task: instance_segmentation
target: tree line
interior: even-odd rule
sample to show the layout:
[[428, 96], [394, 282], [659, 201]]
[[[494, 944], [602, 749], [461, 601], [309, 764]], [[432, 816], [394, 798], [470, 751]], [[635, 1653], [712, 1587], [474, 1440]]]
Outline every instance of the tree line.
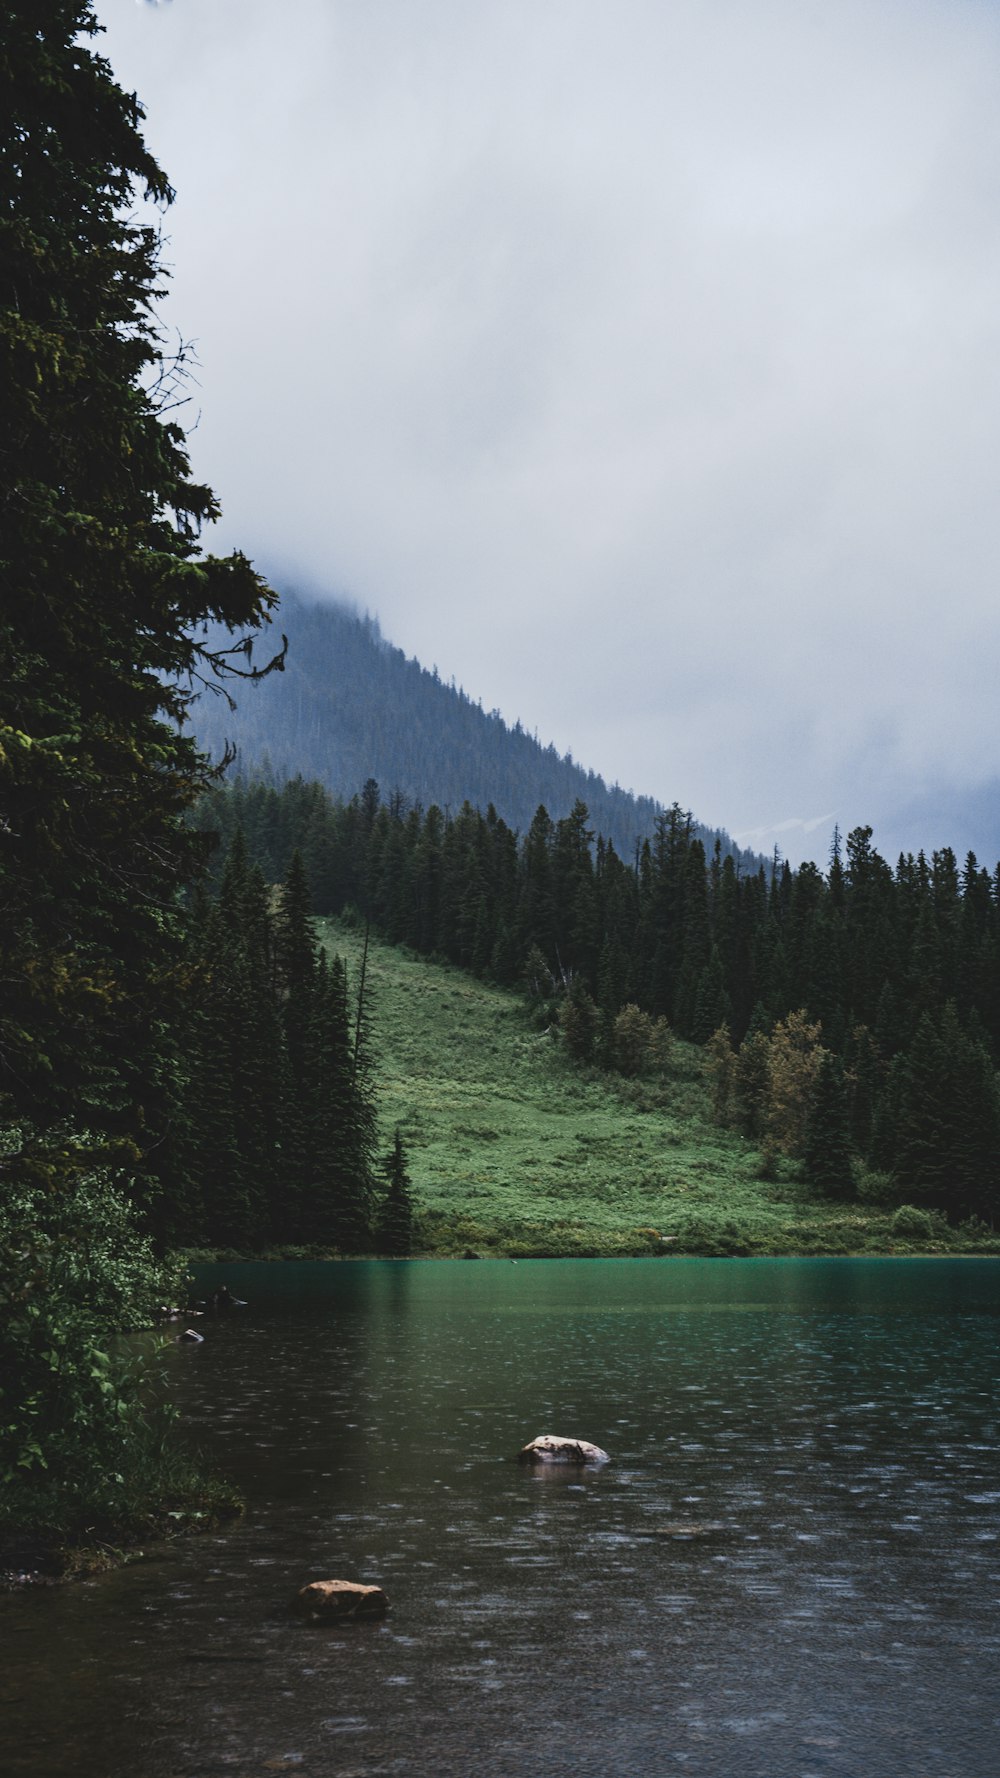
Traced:
[[171, 1243], [233, 1247], [244, 1253], [278, 1245], [401, 1254], [411, 1250], [411, 1217], [406, 1159], [400, 1141], [379, 1161], [369, 1000], [362, 980], [351, 985], [342, 959], [326, 954], [315, 938], [308, 884], [300, 855], [293, 852], [283, 884], [272, 890], [237, 832], [227, 852], [215, 896], [199, 893], [192, 908], [188, 942], [191, 973], [184, 1031], [185, 1081], [175, 1112], [160, 1222], [163, 1239]]
[[372, 779], [347, 802], [298, 777], [282, 787], [237, 778], [214, 794], [195, 817], [230, 834], [239, 829], [267, 874], [280, 874], [293, 850], [300, 851], [317, 913], [362, 912], [386, 939], [525, 992], [541, 1016], [557, 1023], [579, 1062], [633, 1073], [665, 1054], [671, 1034], [704, 1046], [715, 1114], [760, 1142], [766, 1165], [783, 1155], [802, 1163], [819, 1188], [847, 1196], [859, 1189], [941, 1209], [951, 1217], [993, 1219], [998, 1200], [1000, 1137], [996, 1061], [1000, 1039], [1000, 866], [991, 872], [970, 853], [961, 866], [950, 849], [900, 857], [893, 868], [879, 855], [868, 826], [835, 836], [828, 868], [777, 862], [748, 872], [717, 843], [709, 855], [690, 815], [676, 805], [657, 816], [653, 835], [627, 859], [593, 830], [584, 803], [556, 822], [541, 807], [521, 835], [489, 807], [484, 814], [466, 802], [454, 816], [383, 793]]

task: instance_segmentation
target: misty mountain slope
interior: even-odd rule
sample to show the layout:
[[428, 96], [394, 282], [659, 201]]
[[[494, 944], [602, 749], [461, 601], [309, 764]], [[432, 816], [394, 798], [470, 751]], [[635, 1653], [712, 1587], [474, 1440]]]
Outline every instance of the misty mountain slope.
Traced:
[[[651, 834], [661, 804], [615, 787], [527, 733], [518, 722], [511, 728], [496, 711], [489, 712], [383, 639], [377, 623], [338, 605], [308, 603], [285, 592], [274, 628], [289, 635], [286, 671], [238, 690], [238, 709], [231, 713], [224, 699], [204, 692], [192, 707], [192, 723], [200, 744], [214, 757], [221, 757], [227, 740], [238, 747], [238, 769], [248, 774], [263, 772], [279, 782], [297, 775], [322, 782], [334, 795], [348, 799], [372, 776], [387, 796], [398, 790], [409, 801], [456, 812], [465, 800], [484, 811], [491, 802], [511, 827], [524, 831], [541, 803], [555, 820], [568, 814], [578, 798], [587, 805], [594, 830], [612, 840], [622, 856], [631, 857], [637, 841]], [[721, 834], [722, 845], [756, 869], [759, 859]], [[709, 847], [716, 831], [698, 828]]]

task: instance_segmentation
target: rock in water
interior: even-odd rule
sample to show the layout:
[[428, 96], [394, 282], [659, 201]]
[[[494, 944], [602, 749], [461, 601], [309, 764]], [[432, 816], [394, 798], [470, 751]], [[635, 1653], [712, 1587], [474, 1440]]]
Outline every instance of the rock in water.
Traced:
[[383, 1617], [388, 1609], [388, 1598], [381, 1587], [336, 1579], [313, 1581], [303, 1587], [296, 1596], [295, 1608], [306, 1616], [326, 1621]]
[[552, 1435], [539, 1435], [518, 1453], [518, 1462], [524, 1464], [566, 1463], [579, 1465], [602, 1464], [610, 1461], [608, 1454], [598, 1446], [586, 1440], [565, 1438]]

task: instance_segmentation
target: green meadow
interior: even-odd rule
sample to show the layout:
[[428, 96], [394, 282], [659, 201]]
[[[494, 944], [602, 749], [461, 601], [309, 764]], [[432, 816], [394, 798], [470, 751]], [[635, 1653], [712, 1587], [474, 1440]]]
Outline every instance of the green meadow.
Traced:
[[[382, 1150], [398, 1125], [406, 1147], [416, 1209], [419, 1252], [444, 1256], [601, 1256], [660, 1253], [732, 1255], [985, 1251], [987, 1244], [950, 1229], [941, 1217], [921, 1210], [824, 1201], [799, 1179], [792, 1163], [781, 1163], [777, 1177], [763, 1178], [756, 1146], [712, 1122], [698, 1048], [678, 1042], [663, 1080], [631, 1081], [573, 1065], [554, 1031], [534, 1029], [520, 997], [443, 966], [371, 940], [368, 954], [367, 991]], [[362, 956], [362, 934], [333, 920], [321, 920], [318, 932], [329, 949], [343, 956], [356, 992]]]

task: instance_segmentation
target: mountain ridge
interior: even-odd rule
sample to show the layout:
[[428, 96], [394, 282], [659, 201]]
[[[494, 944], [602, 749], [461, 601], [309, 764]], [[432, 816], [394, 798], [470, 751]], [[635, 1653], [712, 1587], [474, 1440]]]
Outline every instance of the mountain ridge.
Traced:
[[[487, 712], [452, 680], [447, 682], [384, 637], [377, 619], [341, 602], [309, 599], [286, 589], [275, 621], [290, 639], [285, 671], [247, 688], [232, 711], [224, 699], [201, 694], [192, 707], [191, 726], [203, 750], [220, 760], [228, 743], [236, 746], [238, 770], [279, 783], [298, 775], [322, 783], [333, 795], [348, 800], [372, 777], [388, 795], [425, 808], [435, 802], [447, 815], [467, 802], [485, 811], [492, 804], [511, 827], [525, 831], [540, 804], [557, 820], [569, 814], [577, 800], [585, 803], [594, 829], [628, 859], [652, 832], [666, 805], [616, 785], [529, 733], [518, 720], [511, 726], [497, 709]], [[761, 855], [739, 847], [728, 833], [694, 821], [694, 829], [710, 851], [716, 843], [746, 869], [758, 869]]]

